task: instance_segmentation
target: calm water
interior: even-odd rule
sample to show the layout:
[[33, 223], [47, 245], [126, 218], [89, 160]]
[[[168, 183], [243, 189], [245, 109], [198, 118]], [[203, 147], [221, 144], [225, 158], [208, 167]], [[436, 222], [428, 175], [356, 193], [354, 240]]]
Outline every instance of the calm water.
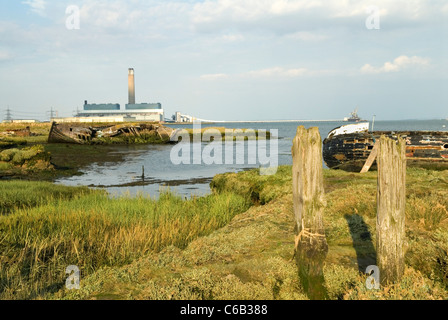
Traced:
[[[204, 195], [210, 193], [209, 184], [214, 175], [226, 172], [236, 172], [252, 168], [258, 168], [260, 165], [243, 165], [235, 164], [209, 165], [202, 164], [174, 165], [169, 156], [174, 145], [145, 145], [139, 146], [118, 147], [116, 152], [123, 153], [126, 161], [114, 163], [98, 164], [94, 163], [82, 170], [83, 175], [58, 180], [57, 182], [66, 185], [85, 185], [98, 188], [105, 188], [112, 195], [145, 193], [157, 197], [161, 189], [169, 188], [179, 194], [188, 197], [192, 195]], [[317, 126], [323, 139], [334, 128], [347, 123], [343, 122], [263, 123], [249, 123], [202, 124], [202, 127], [216, 127], [262, 129], [270, 130], [277, 129], [279, 138], [278, 143], [278, 165], [292, 164], [291, 150], [292, 140], [299, 125], [303, 125], [307, 128]], [[374, 131], [390, 130], [394, 131], [409, 130], [425, 130], [448, 131], [448, 120], [408, 120], [406, 121], [375, 121]], [[174, 128], [191, 128], [193, 125], [169, 125]], [[246, 162], [248, 149], [246, 142], [245, 152]], [[208, 143], [202, 142], [201, 148], [205, 147]], [[142, 176], [142, 165], [145, 171], [144, 178]], [[234, 152], [234, 160], [237, 153], [235, 147]], [[267, 146], [269, 157], [269, 140]]]

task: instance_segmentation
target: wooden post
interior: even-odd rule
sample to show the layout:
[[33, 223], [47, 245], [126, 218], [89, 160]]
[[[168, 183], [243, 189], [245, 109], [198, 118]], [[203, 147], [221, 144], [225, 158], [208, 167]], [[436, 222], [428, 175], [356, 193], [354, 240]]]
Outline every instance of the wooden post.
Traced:
[[296, 225], [298, 232], [295, 243], [295, 256], [299, 271], [299, 275], [303, 286], [311, 299], [324, 299], [328, 297], [324, 286], [323, 269], [323, 264], [328, 251], [328, 247], [325, 236], [322, 216], [325, 205], [323, 181], [322, 146], [322, 142], [318, 128], [314, 127], [308, 130], [303, 126], [299, 126], [295, 137], [293, 141], [292, 153], [293, 159], [293, 203]]
[[378, 174], [377, 197], [377, 260], [382, 284], [392, 283], [400, 280], [404, 272], [404, 251], [403, 247], [405, 235], [406, 168], [406, 153], [405, 155], [406, 143], [402, 138], [398, 138], [398, 142], [381, 135], [377, 156]]

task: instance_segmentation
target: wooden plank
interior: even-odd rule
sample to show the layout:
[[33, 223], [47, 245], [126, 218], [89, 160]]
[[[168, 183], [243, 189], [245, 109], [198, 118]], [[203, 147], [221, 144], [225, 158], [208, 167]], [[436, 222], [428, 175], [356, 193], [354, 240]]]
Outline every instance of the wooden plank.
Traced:
[[406, 143], [402, 138], [398, 138], [398, 142], [381, 135], [377, 158], [378, 170], [377, 199], [377, 222], [376, 226], [377, 238], [377, 261], [380, 272], [380, 278], [383, 285], [390, 283], [398, 282], [401, 278], [404, 272], [405, 209], [406, 199], [406, 154], [405, 156]]
[[377, 156], [378, 151], [379, 141], [376, 141], [371, 152], [362, 169], [360, 173], [364, 173], [368, 172], [370, 168], [375, 160]]

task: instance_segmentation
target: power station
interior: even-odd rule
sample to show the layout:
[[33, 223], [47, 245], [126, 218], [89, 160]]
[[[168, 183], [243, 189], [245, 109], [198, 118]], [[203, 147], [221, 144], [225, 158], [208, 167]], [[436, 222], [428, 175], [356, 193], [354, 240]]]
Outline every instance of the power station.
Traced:
[[136, 104], [135, 93], [135, 86], [134, 69], [129, 67], [128, 74], [128, 102], [123, 110], [119, 103], [95, 104], [89, 104], [87, 100], [84, 102], [83, 109], [74, 118], [65, 118], [53, 119], [54, 121], [61, 122], [121, 122], [144, 121], [159, 122], [164, 121], [164, 111], [160, 103], [144, 103]]
[[132, 68], [129, 69], [128, 82], [128, 86], [129, 104], [135, 104], [135, 84], [134, 73], [134, 69]]

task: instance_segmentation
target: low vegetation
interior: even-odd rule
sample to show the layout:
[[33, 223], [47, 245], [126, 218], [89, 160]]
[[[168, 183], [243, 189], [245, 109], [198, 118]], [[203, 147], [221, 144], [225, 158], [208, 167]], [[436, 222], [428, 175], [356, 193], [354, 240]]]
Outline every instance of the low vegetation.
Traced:
[[99, 192], [90, 189], [86, 187], [72, 187], [54, 184], [47, 182], [31, 182], [14, 180], [12, 181], [4, 181], [0, 182], [0, 215], [5, 215], [11, 213], [20, 209], [27, 210], [37, 207], [51, 204], [56, 205], [57, 202], [65, 200], [69, 200]]
[[112, 138], [108, 137], [104, 137], [96, 138], [93, 144], [104, 145], [124, 145], [147, 144], [164, 144], [167, 142], [158, 136], [156, 132], [150, 132], [148, 133], [142, 133], [138, 136], [132, 135], [126, 135], [126, 134], [118, 136]]
[[[141, 195], [135, 198], [125, 197], [111, 199], [102, 192], [84, 188], [66, 187], [42, 182], [0, 181], [0, 299], [308, 299], [298, 277], [296, 264], [292, 261], [295, 234], [292, 204], [291, 166], [281, 166], [274, 176], [260, 176], [258, 170], [218, 175], [212, 181], [213, 195], [185, 200], [171, 193], [164, 193], [156, 200]], [[408, 168], [407, 179], [405, 274], [400, 282], [377, 290], [367, 290], [365, 267], [376, 262], [376, 171], [362, 174], [333, 170], [323, 170], [327, 204], [323, 215], [329, 250], [324, 269], [325, 286], [329, 299], [447, 299], [448, 292], [448, 170], [442, 171]], [[47, 151], [54, 147], [55, 161], [61, 165], [70, 163], [83, 146], [63, 145], [45, 146]], [[81, 290], [65, 290], [65, 267], [76, 264], [81, 270]], [[89, 146], [83, 149], [88, 159], [106, 154], [107, 146]], [[8, 163], [14, 160], [15, 154], [3, 154]]]
[[[45, 193], [40, 199], [30, 199], [26, 205], [15, 204], [16, 209], [5, 216], [0, 217], [0, 299], [31, 299], [61, 289], [64, 284], [65, 275], [62, 271], [69, 265], [78, 265], [86, 276], [105, 266], [117, 267], [128, 263], [150, 252], [156, 252], [167, 246], [172, 245], [182, 248], [197, 237], [206, 235], [213, 231], [226, 225], [236, 214], [246, 211], [250, 202], [240, 195], [225, 193], [187, 200], [170, 193], [162, 194], [157, 201], [146, 197], [110, 199], [107, 195], [96, 192], [89, 193], [79, 189], [73, 189], [70, 195], [61, 190], [60, 196]], [[28, 182], [28, 187], [22, 188], [29, 192], [36, 188], [33, 182]], [[22, 187], [16, 184], [1, 186], [11, 190]]]
[[11, 148], [16, 148], [20, 146], [24, 146], [28, 143], [27, 142], [26, 140], [21, 138], [5, 137], [1, 137], [0, 140], [0, 151], [3, 150]]
[[[108, 267], [102, 268], [83, 280], [81, 290], [68, 291], [64, 289], [48, 297], [59, 299], [308, 299], [297, 276], [297, 267], [292, 259], [294, 244], [294, 222], [291, 193], [291, 171], [289, 166], [280, 167], [276, 176], [259, 176], [256, 170], [236, 174], [232, 173], [217, 176], [212, 183], [219, 192], [232, 191], [250, 198], [259, 204], [234, 217], [229, 224], [207, 236], [195, 239], [185, 249], [170, 245], [158, 253], [153, 252], [120, 268]], [[376, 188], [376, 172], [370, 172], [364, 175], [331, 170], [324, 170], [327, 199], [327, 208], [325, 212], [325, 225], [329, 251], [324, 268], [325, 287], [330, 299], [445, 299], [448, 295], [448, 214], [447, 187], [448, 171], [429, 171], [421, 169], [408, 169], [407, 182], [407, 221], [406, 268], [404, 276], [399, 283], [383, 287], [379, 290], [367, 290], [366, 285], [367, 275], [363, 273], [367, 265], [375, 264]]]
[[0, 170], [4, 172], [1, 174], [14, 174], [32, 171], [50, 170], [54, 168], [50, 163], [50, 154], [44, 150], [44, 147], [40, 145], [36, 145], [20, 149], [14, 148], [6, 149], [0, 152]]

